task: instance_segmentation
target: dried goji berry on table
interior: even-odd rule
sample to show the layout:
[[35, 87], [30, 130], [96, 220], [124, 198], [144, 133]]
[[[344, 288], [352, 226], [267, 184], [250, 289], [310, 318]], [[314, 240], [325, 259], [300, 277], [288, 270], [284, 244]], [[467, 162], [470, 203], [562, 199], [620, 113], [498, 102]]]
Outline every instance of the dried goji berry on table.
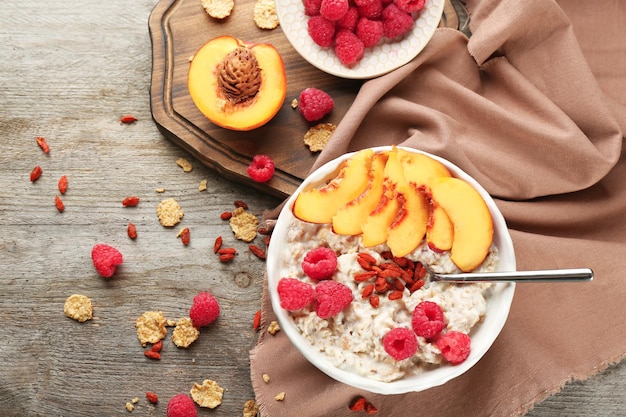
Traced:
[[213, 249], [215, 254], [216, 253], [217, 253], [221, 247], [223, 242], [223, 238], [220, 236], [218, 236], [215, 240]]
[[151, 359], [155, 359], [159, 360], [160, 358], [160, 353], [152, 350], [153, 349], [149, 349], [145, 351], [144, 350], [144, 355], [149, 358]]
[[248, 205], [248, 204], [241, 200], [235, 200], [234, 202], [234, 206], [237, 208], [242, 208], [246, 210], [249, 208]]
[[134, 122], [138, 120], [137, 118], [131, 115], [125, 115], [120, 118], [120, 122], [126, 124], [134, 123]]
[[152, 345], [151, 350], [155, 352], [160, 352], [162, 349], [162, 340], [160, 340], [158, 341]]
[[127, 229], [127, 233], [129, 238], [132, 239], [136, 239], [137, 235], [137, 232], [136, 227], [133, 223], [129, 223]]
[[222, 262], [226, 263], [232, 261], [236, 255], [229, 253], [225, 254], [220, 254], [219, 257], [220, 262]]
[[133, 207], [137, 206], [140, 201], [140, 198], [136, 196], [128, 196], [130, 197], [126, 197], [122, 202], [122, 205], [125, 207]]
[[264, 260], [266, 259], [266, 254], [264, 250], [256, 245], [252, 244], [250, 244], [249, 247], [250, 251], [258, 258]]
[[41, 177], [42, 173], [42, 168], [38, 165], [34, 167], [30, 174], [30, 181], [33, 182], [37, 180]]
[[349, 406], [350, 410], [353, 411], [361, 411], [365, 410], [366, 405], [367, 401], [364, 397], [360, 396], [353, 400], [353, 401]]
[[64, 176], [61, 176], [58, 182], [58, 188], [60, 192], [60, 193], [64, 195], [66, 193], [68, 185], [68, 180], [66, 175], [62, 175]]
[[232, 212], [228, 211], [226, 211], [220, 214], [220, 218], [223, 220], [229, 220], [232, 216]]
[[186, 247], [190, 242], [190, 231], [188, 227], [184, 227], [179, 233], [180, 239], [181, 237], [181, 241]]
[[255, 331], [259, 329], [261, 324], [261, 310], [257, 310], [254, 316], [253, 321], [253, 328]]
[[45, 138], [43, 137], [36, 137], [36, 141], [38, 145], [44, 153], [48, 154], [50, 150], [49, 146]]
[[63, 212], [65, 208], [65, 206], [63, 202], [59, 196], [57, 194], [55, 197], [55, 205], [57, 209], [59, 212]]
[[158, 402], [158, 397], [156, 393], [149, 391], [147, 392], [146, 393], [146, 397], [149, 402], [153, 404], [157, 404]]
[[367, 402], [365, 408], [366, 414], [373, 415], [371, 414], [376, 414], [378, 411], [378, 409], [369, 402]]
[[218, 250], [217, 253], [220, 255], [236, 255], [237, 253], [236, 249], [232, 247], [226, 247]]

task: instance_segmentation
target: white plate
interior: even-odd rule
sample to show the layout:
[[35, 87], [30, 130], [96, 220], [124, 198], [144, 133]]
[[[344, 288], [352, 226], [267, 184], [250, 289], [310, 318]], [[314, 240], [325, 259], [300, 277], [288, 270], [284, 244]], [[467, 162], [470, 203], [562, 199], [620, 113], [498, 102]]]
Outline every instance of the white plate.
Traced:
[[[464, 362], [456, 366], [444, 365], [418, 375], [407, 377], [391, 382], [380, 382], [336, 367], [304, 338], [296, 327], [288, 312], [281, 308], [277, 288], [277, 284], [281, 277], [281, 260], [284, 255], [285, 245], [289, 226], [294, 218], [291, 210], [297, 194], [308, 187], [322, 183], [335, 173], [339, 164], [354, 154], [346, 154], [320, 167], [305, 180], [287, 202], [281, 211], [272, 235], [272, 242], [269, 248], [267, 260], [267, 270], [268, 288], [273, 308], [281, 327], [292, 343], [310, 363], [334, 379], [357, 388], [380, 394], [398, 394], [421, 391], [440, 385], [463, 374], [478, 362], [489, 349], [505, 325], [514, 294], [515, 283], [497, 283], [488, 301], [485, 318], [472, 332], [472, 345], [470, 355]], [[505, 220], [491, 197], [474, 179], [451, 162], [430, 154], [409, 148], [402, 148], [408, 151], [425, 154], [441, 162], [449, 169], [453, 176], [463, 179], [473, 186], [483, 197], [491, 213], [494, 224], [494, 244], [498, 247], [500, 258], [496, 270], [511, 271], [517, 269], [514, 249]], [[375, 152], [389, 150], [390, 146], [373, 148]]]
[[424, 8], [415, 22], [412, 31], [400, 40], [394, 41], [385, 40], [371, 48], [366, 48], [364, 57], [355, 67], [349, 68], [342, 64], [336, 56], [332, 48], [322, 48], [309, 37], [307, 24], [309, 17], [304, 14], [304, 5], [302, 0], [275, 0], [278, 18], [282, 29], [290, 43], [302, 57], [314, 66], [325, 72], [339, 77], [353, 79], [364, 79], [373, 78], [389, 72], [407, 63], [420, 53], [432, 37], [441, 20], [444, 7], [445, 0], [427, 0]]

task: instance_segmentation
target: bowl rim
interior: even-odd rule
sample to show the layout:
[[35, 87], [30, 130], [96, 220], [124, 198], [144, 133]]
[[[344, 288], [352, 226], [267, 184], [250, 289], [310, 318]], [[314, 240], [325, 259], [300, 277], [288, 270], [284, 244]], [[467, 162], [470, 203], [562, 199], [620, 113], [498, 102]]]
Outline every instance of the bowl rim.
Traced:
[[[308, 37], [306, 22], [309, 17], [304, 14], [304, 5], [302, 0], [276, 0], [275, 5], [279, 24], [286, 38], [299, 55], [310, 64], [320, 70], [334, 76], [349, 79], [366, 79], [378, 77], [394, 70], [406, 64], [416, 57], [429, 43], [441, 21], [445, 5], [445, 0], [426, 0], [425, 7], [429, 14], [422, 13], [416, 20], [411, 32], [400, 40], [385, 40], [371, 48], [366, 48], [366, 56], [357, 67], [350, 68], [341, 64], [332, 51], [332, 48], [324, 48], [319, 46]], [[369, 61], [367, 54], [373, 51], [380, 54], [384, 54], [386, 58], [378, 69], [369, 69], [366, 65]], [[292, 25], [288, 17], [293, 15], [298, 24]], [[304, 27], [298, 26], [301, 21], [305, 22]], [[418, 44], [412, 45], [413, 40]], [[315, 57], [311, 56], [311, 52]]]
[[[269, 247], [266, 261], [268, 290], [272, 307], [281, 327], [291, 342], [309, 362], [327, 375], [336, 380], [356, 388], [379, 394], [401, 394], [409, 392], [417, 392], [441, 385], [461, 375], [471, 368], [485, 355], [499, 335], [507, 320], [514, 294], [515, 283], [499, 283], [494, 285], [492, 295], [487, 305], [488, 314], [478, 328], [473, 330], [471, 355], [462, 363], [455, 366], [445, 364], [424, 373], [388, 382], [379, 381], [336, 367], [304, 338], [291, 320], [287, 311], [281, 308], [276, 286], [280, 276], [280, 254], [283, 248], [274, 237], [284, 236], [293, 217], [291, 209], [297, 195], [304, 189], [320, 183], [335, 172], [339, 164], [356, 153], [347, 153], [324, 164], [308, 176], [286, 202], [280, 212], [273, 233], [272, 245]], [[474, 179], [450, 161], [435, 155], [412, 148], [397, 146], [397, 148], [426, 155], [444, 164], [454, 176], [464, 179], [478, 191], [486, 202], [492, 216], [494, 225], [494, 241], [500, 252], [500, 259], [496, 270], [516, 270], [516, 262], [513, 244], [504, 217], [487, 191]], [[369, 148], [376, 152], [391, 150], [393, 146], [381, 146]]]

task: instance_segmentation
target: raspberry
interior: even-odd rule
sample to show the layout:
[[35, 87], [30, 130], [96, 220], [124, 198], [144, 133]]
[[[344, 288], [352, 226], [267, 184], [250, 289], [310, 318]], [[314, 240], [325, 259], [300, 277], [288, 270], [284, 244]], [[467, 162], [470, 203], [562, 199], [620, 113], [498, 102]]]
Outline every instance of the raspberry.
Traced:
[[220, 307], [213, 295], [207, 292], [200, 292], [194, 297], [192, 305], [190, 309], [189, 315], [195, 328], [198, 328], [206, 326], [210, 324], [217, 319], [220, 313]]
[[424, 8], [426, 0], [394, 0], [395, 3], [399, 9], [405, 12], [410, 13], [419, 12]]
[[337, 258], [335, 253], [332, 249], [325, 247], [319, 247], [310, 251], [306, 254], [302, 263], [302, 268], [305, 274], [310, 278], [316, 280], [323, 280], [331, 278], [337, 267]]
[[358, 38], [362, 41], [365, 47], [371, 47], [375, 45], [379, 42], [383, 35], [383, 25], [381, 21], [370, 20], [370, 19], [363, 17], [358, 22], [356, 28], [356, 34]]
[[281, 278], [278, 284], [277, 289], [279, 296], [281, 307], [290, 311], [298, 310], [305, 307], [315, 300], [315, 291], [312, 285], [301, 281], [295, 278]]
[[383, 8], [382, 1], [380, 0], [376, 0], [374, 1], [357, 7], [360, 17], [365, 17], [369, 19], [378, 19], [381, 17]]
[[407, 328], [394, 328], [387, 333], [383, 338], [383, 345], [386, 352], [397, 361], [400, 361], [408, 358], [412, 356], [416, 353], [418, 346], [417, 338], [414, 332]]
[[436, 303], [429, 301], [423, 301], [416, 306], [412, 315], [412, 327], [416, 334], [427, 339], [431, 339], [438, 335], [441, 332], [445, 325], [444, 320], [444, 315], [442, 309]]
[[250, 165], [248, 166], [247, 171], [248, 174], [251, 179], [256, 182], [266, 182], [270, 180], [273, 176], [275, 171], [275, 166], [273, 160], [269, 156], [265, 155], [255, 155]]
[[314, 88], [306, 88], [300, 93], [298, 109], [308, 122], [312, 122], [320, 119], [332, 111], [334, 104], [332, 97], [322, 90]]
[[123, 262], [123, 257], [120, 251], [113, 247], [106, 244], [96, 244], [92, 249], [91, 255], [94, 266], [99, 275], [106, 278], [110, 277], [115, 273], [116, 267]]
[[333, 316], [339, 313], [351, 303], [353, 299], [352, 290], [347, 286], [338, 282], [330, 280], [320, 281], [315, 287], [315, 289], [317, 300], [316, 312], [319, 318], [325, 319]]
[[399, 9], [394, 2], [385, 7], [382, 13], [383, 29], [384, 36], [390, 39], [403, 36], [405, 34], [413, 27], [414, 21], [411, 15]]
[[349, 8], [349, 0], [322, 0], [320, 8], [320, 14], [326, 18], [332, 21], [336, 21], [340, 19], [345, 15]]
[[310, 18], [307, 23], [308, 32], [314, 42], [322, 47], [328, 47], [332, 45], [335, 32], [335, 22], [329, 20], [323, 16], [318, 15]]
[[305, 15], [310, 16], [314, 16], [319, 15], [320, 11], [321, 4], [322, 0], [304, 0], [303, 2], [305, 10]]
[[197, 410], [193, 401], [188, 395], [180, 393], [174, 396], [170, 399], [167, 405], [166, 412], [167, 417], [197, 417]]
[[336, 30], [345, 29], [349, 30], [353, 32], [355, 31], [358, 19], [359, 19], [359, 13], [357, 7], [351, 6], [345, 15], [341, 19], [337, 21], [335, 26]]
[[362, 41], [352, 32], [343, 28], [337, 34], [335, 38], [335, 53], [341, 62], [348, 67], [352, 67], [360, 61], [364, 54], [364, 46]]
[[456, 331], [449, 331], [439, 337], [436, 343], [444, 358], [452, 365], [457, 365], [466, 360], [470, 352], [471, 339], [467, 334]]

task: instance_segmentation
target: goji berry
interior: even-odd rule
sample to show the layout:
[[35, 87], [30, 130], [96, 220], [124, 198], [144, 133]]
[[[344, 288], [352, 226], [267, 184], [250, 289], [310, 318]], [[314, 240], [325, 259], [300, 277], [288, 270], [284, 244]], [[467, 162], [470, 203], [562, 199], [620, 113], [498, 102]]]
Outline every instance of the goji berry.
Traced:
[[62, 213], [64, 211], [65, 207], [64, 203], [58, 195], [56, 195], [55, 198], [55, 205], [58, 211]]
[[229, 220], [232, 216], [232, 212], [228, 211], [227, 211], [220, 213], [220, 218], [223, 220]]
[[257, 310], [255, 314], [254, 313], [253, 324], [253, 328], [256, 332], [260, 327], [261, 323], [261, 310]]
[[152, 345], [151, 350], [155, 352], [160, 352], [162, 349], [162, 340], [160, 340], [158, 341]]
[[188, 227], [184, 227], [179, 233], [180, 239], [181, 237], [181, 241], [185, 246], [189, 245], [190, 241], [190, 231]]
[[217, 253], [220, 255], [236, 255], [237, 253], [236, 249], [232, 247], [225, 247], [227, 248], [223, 248], [219, 249]]
[[362, 292], [362, 299], [368, 298], [373, 293], [374, 289], [374, 284], [367, 284], [369, 285], [365, 286]]
[[361, 411], [365, 410], [366, 405], [367, 401], [364, 397], [360, 396], [362, 397], [358, 397], [350, 404], [349, 409], [352, 411]]
[[49, 146], [45, 138], [43, 137], [36, 137], [36, 141], [38, 145], [44, 153], [48, 154], [50, 150]]
[[67, 190], [68, 184], [67, 176], [66, 175], [62, 175], [64, 176], [61, 176], [58, 182], [58, 188], [61, 194], [65, 194]]
[[130, 197], [126, 197], [122, 202], [122, 205], [125, 207], [133, 207], [137, 206], [140, 201], [140, 198], [136, 196], [128, 196]]
[[220, 254], [219, 257], [220, 262], [226, 263], [231, 261], [234, 259], [235, 255], [233, 254]]
[[268, 228], [264, 227], [259, 227], [257, 230], [257, 232], [261, 235], [267, 235], [271, 234], [271, 232]]
[[421, 279], [414, 282], [409, 289], [410, 292], [412, 293], [418, 290], [423, 286], [425, 282]]
[[376, 263], [376, 261], [374, 257], [367, 253], [362, 252], [357, 254], [357, 261], [362, 268], [366, 270], [372, 270], [372, 268]]
[[372, 415], [377, 413], [378, 411], [378, 409], [369, 402], [367, 402], [365, 408], [366, 414]]
[[160, 358], [160, 353], [152, 350], [151, 349], [147, 349], [149, 350], [144, 351], [144, 355], [149, 358], [159, 360]]
[[149, 402], [153, 404], [157, 404], [158, 402], [158, 397], [156, 393], [149, 391], [147, 392], [146, 393], [146, 397]]
[[234, 206], [237, 208], [242, 208], [246, 210], [249, 208], [248, 205], [248, 204], [241, 200], [235, 200], [234, 202]]
[[402, 298], [404, 292], [396, 290], [389, 293], [388, 298], [390, 300], [397, 300]]
[[252, 244], [250, 244], [249, 247], [250, 251], [258, 258], [264, 260], [266, 259], [266, 254], [264, 250], [256, 245]]
[[126, 124], [134, 123], [134, 122], [138, 120], [137, 118], [131, 115], [125, 115], [120, 118], [120, 122]]
[[378, 308], [380, 303], [380, 300], [378, 295], [374, 294], [372, 294], [369, 299], [370, 305], [375, 308]]
[[223, 238], [220, 236], [218, 236], [215, 240], [213, 249], [215, 254], [216, 253], [217, 253], [221, 247], [223, 242]]
[[355, 274], [355, 275], [353, 279], [357, 282], [362, 282], [372, 278], [377, 275], [375, 271], [367, 271], [365, 272]]
[[264, 243], [266, 247], [268, 247], [270, 243], [271, 238], [272, 237], [268, 235], [264, 237]]
[[129, 223], [127, 227], [127, 233], [129, 238], [132, 239], [136, 239], [137, 237], [137, 232], [136, 227], [133, 223]]
[[33, 182], [37, 180], [41, 177], [42, 173], [42, 168], [38, 165], [34, 167], [30, 174], [30, 181]]

